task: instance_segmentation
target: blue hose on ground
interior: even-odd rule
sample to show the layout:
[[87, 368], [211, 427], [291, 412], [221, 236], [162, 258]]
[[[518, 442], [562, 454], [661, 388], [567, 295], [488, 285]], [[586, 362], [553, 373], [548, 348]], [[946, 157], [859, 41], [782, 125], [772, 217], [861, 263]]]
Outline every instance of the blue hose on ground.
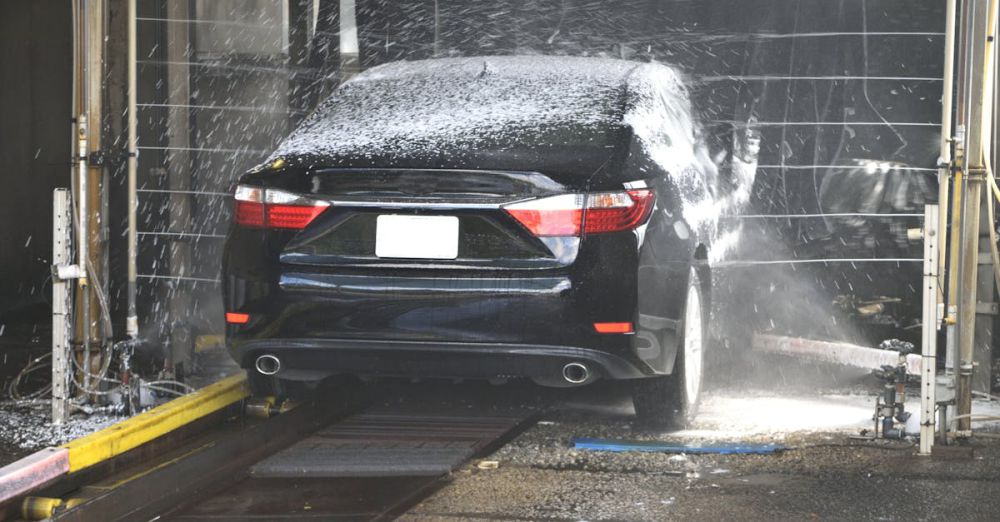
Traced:
[[773, 454], [788, 449], [784, 446], [777, 444], [758, 444], [730, 443], [705, 446], [694, 446], [671, 444], [655, 441], [639, 441], [613, 440], [589, 438], [575, 438], [571, 441], [575, 449], [618, 452], [651, 452], [697, 454]]

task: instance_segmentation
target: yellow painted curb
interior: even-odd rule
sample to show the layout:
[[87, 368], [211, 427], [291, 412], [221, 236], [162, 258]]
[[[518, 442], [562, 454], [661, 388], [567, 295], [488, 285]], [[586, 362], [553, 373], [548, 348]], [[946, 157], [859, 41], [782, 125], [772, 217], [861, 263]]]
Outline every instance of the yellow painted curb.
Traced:
[[121, 454], [168, 433], [173, 430], [224, 408], [248, 396], [249, 390], [245, 374], [241, 372], [187, 395], [181, 397], [87, 436], [72, 441], [62, 446], [69, 452], [69, 472], [75, 472]]

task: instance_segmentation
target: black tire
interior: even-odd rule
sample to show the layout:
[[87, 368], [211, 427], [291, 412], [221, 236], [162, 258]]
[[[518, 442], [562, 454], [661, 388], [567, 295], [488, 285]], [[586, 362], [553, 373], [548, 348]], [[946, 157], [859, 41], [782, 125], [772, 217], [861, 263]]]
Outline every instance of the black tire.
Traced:
[[[633, 403], [637, 419], [642, 423], [652, 427], [682, 429], [687, 427], [696, 415], [704, 380], [703, 375], [696, 376], [697, 380], [694, 397], [689, 397], [687, 382], [689, 365], [685, 355], [687, 339], [687, 324], [683, 327], [673, 374], [641, 379], [634, 381], [632, 392]], [[688, 296], [695, 292], [700, 324], [700, 336], [697, 342], [700, 346], [697, 352], [701, 360], [692, 366], [698, 374], [704, 371], [704, 355], [706, 344], [706, 321], [708, 308], [701, 283], [696, 271], [692, 270], [688, 287]], [[685, 308], [691, 303], [690, 297], [685, 298]], [[689, 316], [687, 308], [685, 310], [685, 323]]]

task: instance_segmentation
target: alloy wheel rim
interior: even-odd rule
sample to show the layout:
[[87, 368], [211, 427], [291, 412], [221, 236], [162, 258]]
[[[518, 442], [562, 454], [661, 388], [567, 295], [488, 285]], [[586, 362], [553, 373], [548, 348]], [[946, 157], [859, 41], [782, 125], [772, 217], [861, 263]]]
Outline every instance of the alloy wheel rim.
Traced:
[[692, 286], [688, 293], [685, 313], [684, 348], [684, 382], [687, 407], [693, 406], [697, 401], [701, 386], [703, 361], [702, 357], [703, 353], [702, 346], [703, 337], [702, 318], [702, 311], [700, 293], [696, 286]]

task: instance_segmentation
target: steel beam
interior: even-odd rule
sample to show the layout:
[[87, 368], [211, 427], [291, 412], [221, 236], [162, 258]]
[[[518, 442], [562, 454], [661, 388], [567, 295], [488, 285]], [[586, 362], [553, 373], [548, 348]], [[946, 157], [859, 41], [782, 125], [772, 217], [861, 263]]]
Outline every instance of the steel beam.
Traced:
[[921, 368], [921, 389], [920, 445], [919, 449], [920, 455], [930, 455], [934, 443], [936, 418], [935, 412], [936, 402], [936, 366], [938, 323], [937, 319], [938, 285], [939, 222], [937, 205], [925, 205], [924, 230], [923, 315], [922, 319]]
[[53, 199], [52, 318], [52, 403], [52, 423], [59, 426], [68, 419], [69, 413], [71, 362], [71, 314], [70, 283], [58, 275], [58, 267], [72, 264], [71, 246], [72, 242], [71, 235], [70, 190], [63, 188], [53, 190]]
[[[957, 231], [959, 244], [957, 271], [957, 360], [956, 413], [958, 417], [957, 434], [968, 435], [971, 428], [971, 397], [977, 352], [990, 351], [992, 346], [992, 327], [977, 321], [978, 301], [982, 290], [987, 291], [988, 300], [992, 301], [992, 280], [987, 290], [984, 285], [979, 258], [983, 223], [980, 217], [987, 212], [983, 204], [982, 191], [985, 179], [985, 158], [988, 128], [983, 121], [991, 116], [987, 110], [992, 93], [987, 91], [989, 85], [986, 69], [996, 21], [996, 0], [972, 0], [963, 4], [963, 41], [960, 96], [959, 126], [965, 129], [964, 156], [956, 155], [957, 166], [961, 169], [961, 183], [956, 186], [961, 196], [961, 202], [952, 208], [959, 213], [960, 226]], [[987, 346], [986, 350], [976, 347]]]
[[[189, 23], [171, 23], [166, 25], [167, 95], [168, 110], [166, 129], [168, 151], [166, 165], [170, 192], [168, 215], [168, 227], [171, 232], [185, 234], [191, 232], [192, 200], [190, 193], [192, 189], [191, 126], [189, 105], [191, 101], [190, 63], [195, 60]], [[181, 235], [171, 242], [169, 258], [170, 276], [176, 278], [169, 282], [166, 298], [170, 324], [166, 332], [169, 336], [170, 371], [183, 366], [192, 348], [192, 342], [186, 328], [178, 327], [178, 322], [188, 317], [191, 312], [191, 292], [181, 287], [183, 277], [191, 275], [192, 261], [191, 242]], [[187, 1], [166, 1], [166, 17], [173, 20], [190, 20], [193, 14]]]

